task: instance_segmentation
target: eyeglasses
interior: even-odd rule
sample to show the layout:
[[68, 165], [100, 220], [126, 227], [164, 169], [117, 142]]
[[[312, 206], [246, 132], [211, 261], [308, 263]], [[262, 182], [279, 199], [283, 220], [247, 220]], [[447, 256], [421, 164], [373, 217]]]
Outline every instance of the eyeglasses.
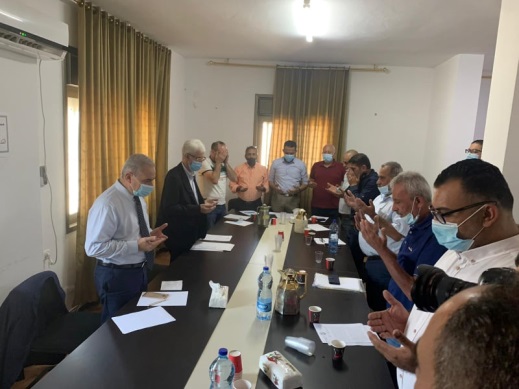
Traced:
[[476, 149], [465, 149], [465, 152], [468, 153], [477, 154], [481, 154], [482, 152], [482, 150]]
[[488, 200], [486, 201], [479, 202], [469, 205], [453, 210], [445, 212], [441, 212], [437, 210], [431, 205], [429, 206], [429, 210], [434, 217], [438, 222], [442, 224], [446, 224], [447, 222], [445, 218], [447, 216], [466, 210], [470, 209], [487, 204], [497, 204], [497, 201]]
[[202, 162], [206, 160], [206, 157], [197, 157], [193, 155], [188, 153], [187, 155], [191, 157], [197, 161], [198, 162]]

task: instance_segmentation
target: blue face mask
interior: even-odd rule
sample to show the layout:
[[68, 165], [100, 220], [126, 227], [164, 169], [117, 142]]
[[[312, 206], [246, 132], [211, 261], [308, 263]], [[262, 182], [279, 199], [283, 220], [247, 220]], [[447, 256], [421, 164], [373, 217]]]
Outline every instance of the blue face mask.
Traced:
[[289, 163], [293, 161], [295, 156], [290, 154], [285, 154], [284, 157], [285, 161]]
[[199, 171], [202, 166], [202, 162], [194, 161], [190, 163], [190, 170], [193, 172]]
[[413, 200], [413, 203], [412, 208], [410, 213], [403, 217], [404, 221], [410, 226], [414, 225], [418, 219], [419, 215], [413, 216], [414, 205], [416, 198], [416, 196]]
[[465, 159], [479, 159], [479, 155], [474, 153], [466, 153], [466, 155]]
[[331, 163], [333, 160], [333, 155], [331, 154], [325, 154], [327, 153], [323, 154], [323, 161], [326, 163]]
[[145, 197], [152, 193], [154, 189], [154, 187], [150, 185], [141, 184], [141, 185], [139, 188], [139, 189], [133, 191], [134, 196]]
[[389, 193], [389, 187], [388, 185], [384, 185], [386, 186], [378, 187], [379, 191], [382, 195], [385, 195]]
[[432, 230], [439, 244], [442, 245], [448, 249], [453, 250], [460, 252], [468, 250], [473, 244], [476, 237], [480, 234], [484, 227], [471, 239], [462, 239], [457, 236], [458, 234], [459, 227], [468, 220], [479, 211], [485, 207], [483, 206], [476, 211], [459, 224], [447, 222], [445, 225], [435, 220], [432, 221]]

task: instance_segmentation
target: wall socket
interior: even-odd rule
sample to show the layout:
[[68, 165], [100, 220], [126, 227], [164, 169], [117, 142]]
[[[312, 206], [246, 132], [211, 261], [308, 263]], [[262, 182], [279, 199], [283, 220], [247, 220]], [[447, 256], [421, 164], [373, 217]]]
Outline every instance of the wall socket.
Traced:
[[47, 175], [46, 166], [40, 166], [40, 187], [42, 187], [48, 184], [48, 179]]
[[44, 263], [48, 263], [50, 265], [51, 260], [51, 256], [50, 249], [47, 249], [43, 251], [43, 259]]

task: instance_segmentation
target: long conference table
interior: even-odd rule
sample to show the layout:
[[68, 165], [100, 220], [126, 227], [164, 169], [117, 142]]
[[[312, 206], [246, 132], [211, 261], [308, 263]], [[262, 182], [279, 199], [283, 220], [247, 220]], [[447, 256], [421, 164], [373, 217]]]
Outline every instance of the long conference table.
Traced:
[[[315, 288], [311, 286], [315, 272], [327, 274], [324, 257], [321, 265], [314, 262], [314, 252], [321, 249], [327, 257], [326, 248], [312, 243], [311, 247], [304, 244], [304, 236], [293, 232], [291, 223], [263, 228], [255, 224], [245, 227], [220, 222], [211, 230], [211, 234], [232, 235], [233, 250], [229, 252], [190, 251], [173, 261], [169, 268], [150, 282], [148, 290], [160, 290], [161, 281], [183, 280], [183, 290], [189, 291], [187, 307], [164, 307], [176, 320], [170, 323], [123, 335], [113, 321], [109, 320], [43, 378], [35, 388], [206, 388], [210, 386], [208, 370], [220, 347], [240, 350], [242, 354], [243, 378], [248, 379], [257, 388], [276, 388], [259, 369], [259, 358], [263, 354], [277, 349], [303, 374], [303, 388], [340, 388], [367, 389], [394, 388], [385, 360], [372, 346], [347, 346], [342, 366], [332, 367], [330, 346], [321, 342], [314, 328], [308, 323], [307, 310], [312, 304], [322, 307], [321, 323], [365, 323], [369, 311], [364, 294]], [[277, 269], [290, 268], [307, 271], [308, 293], [301, 301], [300, 314], [296, 316], [283, 316], [273, 311], [271, 321], [256, 320], [257, 277], [261, 273], [265, 255], [274, 251], [274, 237], [282, 230], [285, 236], [281, 251], [274, 254], [273, 271], [273, 299], [280, 279]], [[207, 308], [211, 292], [209, 280], [229, 286], [229, 301], [226, 309]], [[343, 277], [358, 277], [349, 249], [342, 245], [336, 257], [335, 273]], [[316, 341], [315, 354], [310, 357], [284, 346], [285, 336], [304, 337]], [[149, 308], [137, 307], [135, 299], [121, 309], [118, 316]], [[327, 233], [317, 233], [316, 237], [325, 237]]]

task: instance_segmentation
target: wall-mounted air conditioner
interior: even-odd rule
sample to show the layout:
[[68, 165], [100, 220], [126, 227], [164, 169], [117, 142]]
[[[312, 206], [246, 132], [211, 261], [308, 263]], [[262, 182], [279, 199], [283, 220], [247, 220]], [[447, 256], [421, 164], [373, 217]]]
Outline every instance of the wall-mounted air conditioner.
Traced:
[[5, 49], [13, 51], [29, 56], [46, 60], [61, 60], [65, 57], [68, 44], [69, 33], [67, 24], [57, 20], [54, 20], [32, 8], [25, 5], [19, 1], [11, 1], [10, 4], [0, 3], [0, 49]]

